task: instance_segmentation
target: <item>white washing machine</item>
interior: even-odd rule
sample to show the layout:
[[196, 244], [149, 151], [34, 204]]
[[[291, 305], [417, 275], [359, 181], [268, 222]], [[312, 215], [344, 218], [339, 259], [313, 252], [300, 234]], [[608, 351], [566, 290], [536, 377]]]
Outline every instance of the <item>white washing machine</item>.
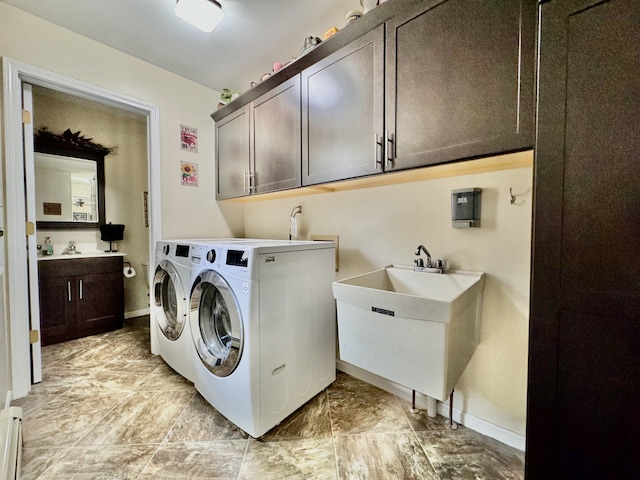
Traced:
[[197, 246], [203, 264], [193, 274], [190, 303], [190, 325], [196, 353], [193, 357], [194, 384], [203, 397], [225, 417], [255, 438], [260, 437], [333, 382], [336, 374], [335, 311], [331, 285], [335, 278], [335, 245], [331, 242], [256, 240], [237, 240], [227, 244], [210, 243]]
[[192, 245], [180, 240], [172, 241], [158, 241], [156, 245], [155, 258], [155, 268], [151, 288], [152, 330], [152, 345], [156, 346], [156, 351], [171, 368], [188, 380], [193, 382], [193, 342], [188, 322], [192, 262], [197, 260], [192, 258]]

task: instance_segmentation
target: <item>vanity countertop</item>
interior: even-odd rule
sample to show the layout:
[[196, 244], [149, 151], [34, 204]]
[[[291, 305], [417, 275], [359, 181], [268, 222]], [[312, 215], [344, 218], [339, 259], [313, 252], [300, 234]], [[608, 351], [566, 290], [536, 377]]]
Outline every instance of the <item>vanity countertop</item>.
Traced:
[[79, 259], [82, 258], [109, 257], [119, 256], [123, 257], [127, 255], [123, 252], [115, 252], [93, 251], [88, 251], [86, 252], [78, 253], [70, 255], [70, 254], [39, 255], [38, 256], [38, 261], [57, 260]]

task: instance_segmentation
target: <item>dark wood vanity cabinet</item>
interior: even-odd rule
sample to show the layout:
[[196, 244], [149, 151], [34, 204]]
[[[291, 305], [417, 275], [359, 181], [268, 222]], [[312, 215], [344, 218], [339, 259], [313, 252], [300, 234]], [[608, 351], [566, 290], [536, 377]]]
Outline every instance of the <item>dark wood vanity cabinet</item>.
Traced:
[[529, 0], [500, 0], [488, 1], [466, 0], [421, 2], [410, 11], [396, 16], [387, 22], [385, 96], [385, 129], [387, 138], [385, 170], [390, 171], [533, 148], [534, 136], [534, 78], [536, 2]]
[[122, 269], [122, 256], [50, 260], [43, 260], [38, 263], [41, 341], [43, 346], [121, 328], [124, 317], [124, 289]]

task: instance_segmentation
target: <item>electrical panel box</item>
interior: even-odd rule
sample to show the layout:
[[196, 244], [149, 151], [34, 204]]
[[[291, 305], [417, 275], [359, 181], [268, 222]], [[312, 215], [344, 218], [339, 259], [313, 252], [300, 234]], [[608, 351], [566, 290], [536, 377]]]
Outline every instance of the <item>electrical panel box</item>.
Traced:
[[481, 226], [481, 198], [482, 188], [469, 188], [465, 189], [453, 190], [451, 198], [451, 215], [453, 228], [468, 228]]

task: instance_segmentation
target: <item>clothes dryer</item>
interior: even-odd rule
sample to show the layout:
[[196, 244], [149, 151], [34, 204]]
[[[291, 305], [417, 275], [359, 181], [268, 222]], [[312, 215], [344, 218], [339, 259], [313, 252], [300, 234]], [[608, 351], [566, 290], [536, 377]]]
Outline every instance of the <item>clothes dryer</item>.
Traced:
[[155, 270], [151, 287], [152, 327], [158, 352], [166, 363], [179, 374], [193, 383], [193, 343], [188, 322], [188, 305], [191, 282], [192, 246], [180, 240], [157, 242], [155, 254]]
[[335, 245], [331, 242], [256, 240], [236, 240], [226, 244], [199, 244], [202, 264], [193, 277], [190, 301], [190, 325], [196, 353], [193, 357], [194, 384], [203, 397], [224, 416], [253, 437], [260, 437], [329, 385], [335, 380], [335, 311], [331, 288], [334, 277]]

